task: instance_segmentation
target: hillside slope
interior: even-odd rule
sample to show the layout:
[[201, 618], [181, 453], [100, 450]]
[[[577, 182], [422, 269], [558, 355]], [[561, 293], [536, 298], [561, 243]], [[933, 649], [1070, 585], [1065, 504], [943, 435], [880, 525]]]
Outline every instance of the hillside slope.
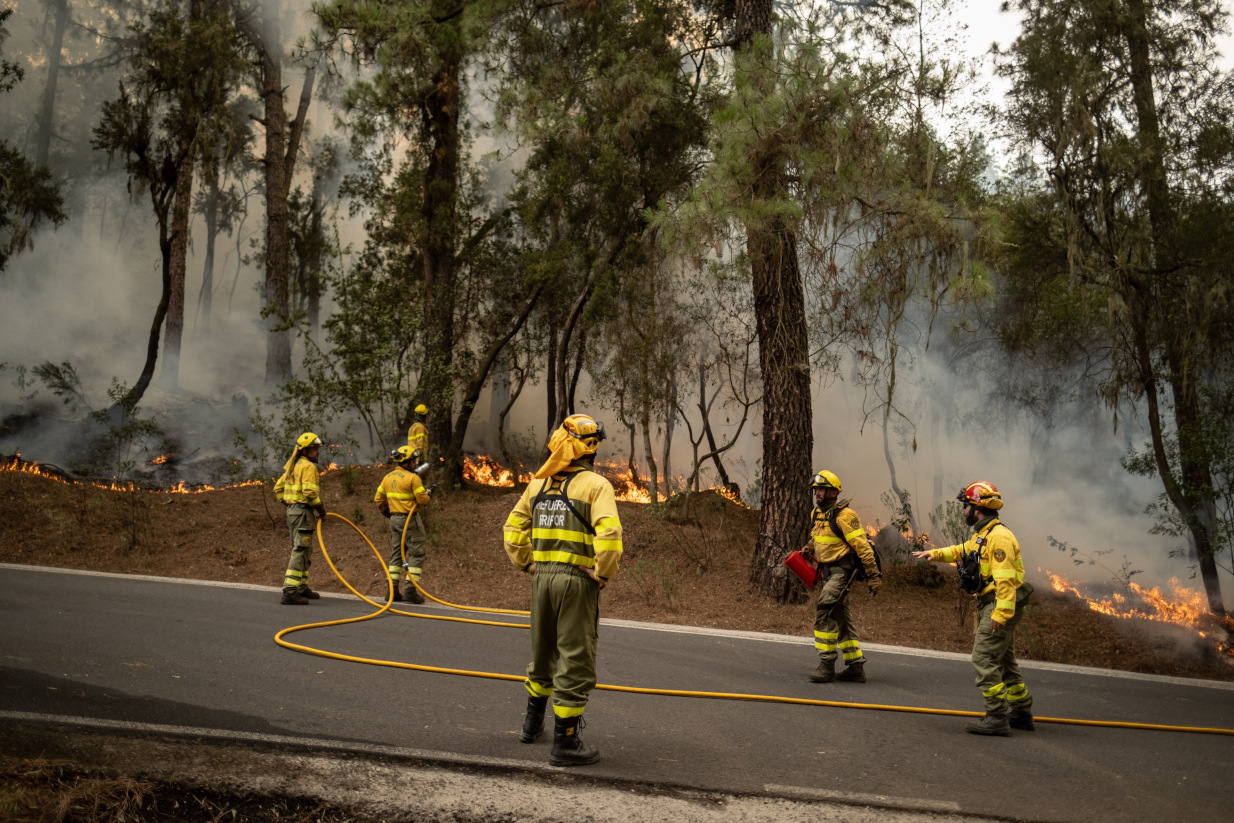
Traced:
[[[268, 489], [256, 485], [191, 494], [114, 491], [13, 472], [0, 472], [0, 562], [271, 585], [271, 609], [275, 607], [289, 551], [281, 509]], [[625, 550], [619, 575], [603, 594], [602, 615], [611, 618], [811, 636], [814, 609], [804, 604], [782, 606], [752, 592], [746, 581], [749, 549], [757, 532], [758, 514], [709, 491], [657, 507], [621, 502]], [[1092, 612], [1073, 596], [1057, 594], [1042, 583], [1016, 638], [1021, 658], [1171, 675], [1234, 680], [1234, 664], [1193, 633], [1170, 626], [1118, 619]], [[423, 585], [432, 593], [449, 602], [504, 608], [527, 608], [529, 580], [512, 569], [502, 549], [501, 526], [517, 498], [512, 490], [479, 486], [436, 496], [425, 513], [431, 540]], [[887, 584], [874, 599], [862, 587], [852, 601], [863, 641], [962, 652], [971, 649], [971, 608], [956, 593], [953, 575], [916, 565], [887, 568]], [[329, 509], [357, 522], [383, 554], [380, 562], [356, 532], [339, 520], [328, 518], [324, 534], [329, 555], [357, 589], [375, 598], [384, 597], [385, 523], [370, 500], [385, 468], [365, 467], [356, 470], [327, 472], [323, 478], [323, 497]], [[322, 591], [346, 592], [315, 548], [311, 584]], [[816, 663], [811, 651], [802, 649], [802, 676]], [[1030, 548], [1025, 565], [1035, 567]], [[876, 677], [877, 655], [869, 666]]]

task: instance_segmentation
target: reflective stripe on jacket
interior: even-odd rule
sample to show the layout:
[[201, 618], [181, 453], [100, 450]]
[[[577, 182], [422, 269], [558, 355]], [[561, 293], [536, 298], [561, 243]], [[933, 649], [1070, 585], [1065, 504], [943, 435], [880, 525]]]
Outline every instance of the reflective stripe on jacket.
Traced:
[[428, 431], [426, 426], [421, 422], [414, 422], [410, 428], [408, 434], [408, 445], [414, 449], [419, 449], [422, 455], [422, 459], [428, 460]]
[[878, 567], [867, 535], [858, 516], [853, 509], [845, 506], [839, 510], [836, 519], [837, 524], [843, 532], [842, 536], [834, 533], [830, 527], [828, 511], [814, 510], [814, 520], [811, 532], [814, 556], [819, 563], [833, 563], [843, 558], [849, 551], [850, 546], [856, 553], [869, 576], [874, 577], [878, 575]]
[[416, 474], [400, 467], [388, 473], [381, 482], [374, 496], [374, 502], [380, 506], [385, 500], [391, 513], [396, 514], [410, 514], [415, 512], [419, 505], [427, 504], [430, 500], [420, 477]]
[[931, 559], [947, 562], [957, 562], [962, 552], [980, 551], [979, 567], [982, 578], [989, 581], [975, 596], [979, 597], [991, 592], [995, 593], [995, 610], [992, 616], [995, 621], [1005, 623], [1014, 615], [1018, 589], [1024, 584], [1024, 570], [1019, 545], [1013, 533], [995, 516], [980, 524], [966, 543], [930, 550]]
[[299, 503], [314, 507], [322, 504], [319, 496], [320, 486], [320, 475], [316, 464], [301, 455], [291, 470], [275, 481], [275, 495], [278, 500], [289, 505]]
[[[534, 480], [528, 485], [504, 525], [505, 548], [514, 566], [524, 570], [533, 562], [562, 562], [595, 569], [599, 580], [606, 582], [616, 573], [622, 551], [621, 528], [613, 489], [609, 481], [593, 471], [577, 463], [552, 478]], [[566, 490], [570, 506], [566, 505], [559, 489], [568, 481]]]

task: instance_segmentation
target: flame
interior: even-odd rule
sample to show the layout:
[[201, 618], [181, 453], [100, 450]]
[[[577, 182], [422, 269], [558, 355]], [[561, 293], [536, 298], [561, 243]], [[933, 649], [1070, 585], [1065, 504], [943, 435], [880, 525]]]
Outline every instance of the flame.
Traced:
[[[512, 471], [503, 467], [492, 458], [483, 454], [474, 459], [468, 455], [464, 459], [464, 478], [485, 485], [499, 487], [513, 487], [515, 483], [515, 478]], [[533, 479], [533, 474], [527, 473], [518, 478], [519, 482], [526, 483]]]
[[600, 471], [613, 485], [616, 499], [620, 501], [642, 503], [652, 503], [651, 492], [645, 486], [647, 481], [638, 476], [635, 471], [613, 459], [605, 461], [596, 461], [596, 465]]
[[151, 464], [158, 465], [165, 464], [171, 459], [172, 455], [168, 453], [155, 458], [151, 460]]
[[8, 472], [29, 474], [68, 485], [85, 485], [109, 491], [140, 491], [159, 494], [199, 494], [211, 491], [257, 485], [265, 485], [259, 480], [245, 481], [227, 486], [217, 487], [207, 484], [190, 487], [182, 480], [172, 487], [165, 489], [147, 489], [139, 487], [132, 481], [113, 480], [108, 483], [89, 481], [73, 481], [45, 469], [35, 462], [23, 461], [18, 454], [9, 462], [0, 465], [0, 472]]
[[[616, 500], [625, 502], [644, 503], [652, 502], [649, 489], [650, 481], [635, 473], [626, 465], [614, 460], [596, 461], [596, 469], [613, 484]], [[464, 456], [464, 477], [476, 483], [501, 488], [513, 488], [516, 484], [514, 473], [488, 455]], [[733, 489], [718, 485], [710, 488], [738, 505], [744, 505], [739, 496]], [[534, 473], [526, 473], [518, 476], [517, 483], [529, 483], [534, 478]], [[685, 487], [685, 479], [679, 476], [677, 485]], [[660, 500], [667, 499], [663, 491], [659, 495]]]
[[1140, 619], [1173, 624], [1194, 631], [1201, 637], [1211, 639], [1223, 654], [1234, 657], [1234, 619], [1227, 617], [1220, 621], [1210, 613], [1203, 593], [1187, 588], [1175, 577], [1166, 582], [1171, 592], [1169, 597], [1157, 587], [1149, 589], [1129, 581], [1129, 590], [1139, 603], [1117, 592], [1111, 593], [1109, 597], [1099, 599], [1087, 597], [1070, 581], [1060, 575], [1037, 568], [1047, 576], [1054, 591], [1072, 594], [1095, 612], [1125, 619]]

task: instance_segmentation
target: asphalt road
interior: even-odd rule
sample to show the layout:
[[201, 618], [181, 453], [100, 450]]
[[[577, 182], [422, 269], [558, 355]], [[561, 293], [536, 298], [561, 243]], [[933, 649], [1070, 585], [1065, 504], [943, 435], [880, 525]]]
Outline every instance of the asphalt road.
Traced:
[[[526, 695], [521, 684], [350, 663], [284, 650], [273, 642], [274, 633], [290, 625], [362, 615], [371, 610], [356, 600], [326, 597], [307, 607], [279, 607], [276, 589], [90, 574], [0, 565], [0, 725], [54, 718], [211, 730], [212, 735], [326, 741], [336, 748], [403, 747], [455, 762], [499, 763], [542, 770], [549, 754], [547, 737], [531, 746], [517, 740]], [[604, 759], [583, 771], [589, 778], [752, 795], [812, 798], [1038, 821], [1229, 820], [1234, 812], [1234, 736], [1045, 724], [1003, 739], [964, 734], [965, 718], [869, 710], [595, 692], [588, 707], [584, 738], [600, 748]], [[869, 683], [813, 685], [804, 678], [817, 662], [809, 639], [604, 622], [600, 637], [600, 682], [618, 685], [770, 695], [969, 711], [981, 707], [970, 664], [961, 656], [867, 646]], [[1026, 662], [1026, 679], [1040, 716], [1234, 729], [1234, 684], [1125, 675]], [[354, 656], [521, 675], [530, 646], [523, 630], [388, 616], [373, 621], [294, 634], [292, 641]], [[446, 614], [445, 609], [419, 607], [424, 614]]]

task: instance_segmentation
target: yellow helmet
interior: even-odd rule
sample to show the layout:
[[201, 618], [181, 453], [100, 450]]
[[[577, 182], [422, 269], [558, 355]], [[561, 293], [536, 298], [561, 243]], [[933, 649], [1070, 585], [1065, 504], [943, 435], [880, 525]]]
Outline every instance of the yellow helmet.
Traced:
[[838, 494], [842, 489], [842, 485], [840, 480], [833, 472], [826, 470], [820, 470], [813, 478], [811, 485], [812, 489], [834, 489]]
[[403, 445], [395, 449], [391, 452], [390, 459], [392, 462], [401, 463], [413, 461], [420, 462], [422, 456], [420, 450], [414, 448], [408, 445]]
[[569, 435], [582, 442], [586, 450], [586, 455], [595, 453], [599, 445], [606, 437], [603, 424], [584, 414], [575, 414], [568, 417], [563, 421], [562, 426]]
[[966, 504], [970, 504], [993, 510], [1001, 509], [1003, 505], [1001, 494], [993, 484], [985, 481], [976, 481], [964, 487], [957, 496], [957, 500]]
[[423, 404], [417, 404], [414, 409], [414, 414], [419, 415], [426, 415], [428, 411], [427, 406]]
[[297, 450], [303, 450], [313, 446], [318, 446], [322, 445], [322, 441], [319, 436], [312, 432], [305, 432], [296, 439]]

